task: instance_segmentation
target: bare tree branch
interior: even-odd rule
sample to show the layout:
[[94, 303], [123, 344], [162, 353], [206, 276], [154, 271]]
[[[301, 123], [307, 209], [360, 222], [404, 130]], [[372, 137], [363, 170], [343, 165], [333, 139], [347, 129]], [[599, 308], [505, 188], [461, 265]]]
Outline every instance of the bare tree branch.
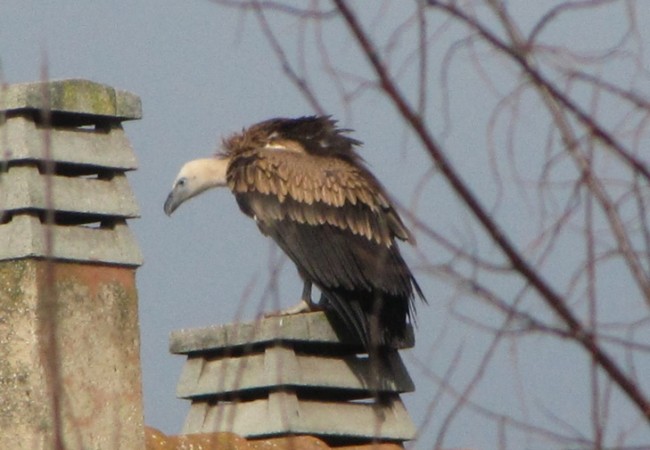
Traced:
[[[503, 231], [492, 219], [476, 197], [470, 190], [444, 154], [419, 116], [408, 103], [391, 78], [385, 65], [354, 14], [344, 0], [333, 0], [353, 35], [362, 49], [380, 82], [381, 87], [407, 123], [412, 129], [453, 189], [466, 205], [491, 238], [505, 254], [515, 270], [527, 280], [545, 302], [563, 321], [570, 332], [571, 337], [593, 355], [598, 364], [627, 395], [650, 423], [650, 404], [638, 385], [625, 374], [608, 353], [599, 346], [591, 333], [587, 332], [577, 318], [567, 306], [564, 300], [519, 253]], [[472, 20], [454, 4], [445, 4], [430, 0], [429, 5], [438, 7], [448, 12], [474, 28], [489, 42], [519, 63], [534, 82], [548, 90], [557, 101], [574, 114], [599, 139], [613, 149], [650, 181], [650, 173], [640, 163], [633, 158], [606, 133], [599, 128], [588, 115], [567, 99], [536, 71], [530, 65], [522, 55], [502, 42], [478, 23]]]

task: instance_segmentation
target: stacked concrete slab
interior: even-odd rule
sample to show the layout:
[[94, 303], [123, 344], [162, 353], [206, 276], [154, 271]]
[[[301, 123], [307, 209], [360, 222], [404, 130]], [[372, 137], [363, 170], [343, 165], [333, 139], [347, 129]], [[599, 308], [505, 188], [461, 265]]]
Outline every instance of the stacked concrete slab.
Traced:
[[126, 220], [137, 217], [138, 208], [125, 174], [136, 167], [135, 156], [120, 123], [141, 117], [140, 99], [133, 94], [81, 79], [10, 85], [0, 89], [0, 399], [0, 448], [23, 449], [77, 448], [92, 449], [140, 449], [144, 448], [137, 298], [134, 272], [143, 260]]
[[415, 429], [400, 398], [401, 393], [413, 391], [413, 384], [396, 350], [384, 350], [380, 366], [371, 361], [354, 338], [328, 319], [323, 312], [266, 318], [255, 322], [176, 331], [172, 333], [170, 348], [173, 353], [188, 355], [177, 389], [177, 395], [192, 402], [183, 430], [185, 434], [224, 431], [233, 432], [247, 438], [260, 438], [294, 435], [309, 435], [318, 437], [331, 444], [340, 445], [369, 442], [401, 442], [414, 438]]

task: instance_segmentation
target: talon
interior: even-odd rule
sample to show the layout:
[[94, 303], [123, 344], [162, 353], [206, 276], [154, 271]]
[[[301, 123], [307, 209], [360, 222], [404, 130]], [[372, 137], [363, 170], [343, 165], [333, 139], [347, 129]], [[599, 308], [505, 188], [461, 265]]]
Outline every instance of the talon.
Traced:
[[318, 306], [309, 303], [302, 299], [299, 303], [291, 307], [277, 311], [265, 314], [265, 317], [275, 317], [282, 316], [291, 315], [309, 312], [319, 310]]
[[299, 303], [291, 307], [277, 311], [265, 314], [264, 317], [273, 317], [297, 314], [304, 313], [321, 309], [318, 305], [314, 304], [311, 300], [311, 282], [306, 281], [304, 284], [301, 299]]

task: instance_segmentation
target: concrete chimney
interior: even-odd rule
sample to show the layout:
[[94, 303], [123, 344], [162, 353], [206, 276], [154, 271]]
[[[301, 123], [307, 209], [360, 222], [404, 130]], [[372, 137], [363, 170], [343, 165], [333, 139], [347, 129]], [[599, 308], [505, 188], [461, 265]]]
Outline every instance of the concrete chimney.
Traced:
[[120, 122], [141, 118], [141, 100], [133, 94], [82, 79], [7, 85], [0, 92], [0, 448], [33, 450], [92, 449], [144, 449], [137, 294], [134, 273], [143, 260], [126, 221], [138, 216], [138, 208], [124, 173], [136, 169], [136, 160]]
[[[177, 386], [177, 396], [190, 400], [191, 406], [183, 430], [184, 434], [231, 432], [251, 440], [302, 435], [316, 437], [333, 446], [385, 443], [401, 444], [414, 438], [416, 430], [399, 395], [414, 391], [414, 385], [397, 351], [393, 349], [382, 349], [382, 365], [372, 364], [357, 338], [320, 311], [287, 316], [265, 318], [258, 321], [175, 331], [171, 334], [170, 349], [172, 353], [186, 355], [187, 359]], [[378, 375], [383, 380], [378, 390], [372, 387]], [[414, 345], [411, 338], [406, 347]]]

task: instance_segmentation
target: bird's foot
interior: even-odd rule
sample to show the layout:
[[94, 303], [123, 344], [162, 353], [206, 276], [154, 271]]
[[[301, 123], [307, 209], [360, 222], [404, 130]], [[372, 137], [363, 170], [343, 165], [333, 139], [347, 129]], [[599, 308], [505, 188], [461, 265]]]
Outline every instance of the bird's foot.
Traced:
[[265, 314], [265, 317], [273, 317], [291, 315], [309, 312], [314, 311], [319, 309], [316, 305], [303, 299], [297, 304], [291, 307], [277, 311]]

